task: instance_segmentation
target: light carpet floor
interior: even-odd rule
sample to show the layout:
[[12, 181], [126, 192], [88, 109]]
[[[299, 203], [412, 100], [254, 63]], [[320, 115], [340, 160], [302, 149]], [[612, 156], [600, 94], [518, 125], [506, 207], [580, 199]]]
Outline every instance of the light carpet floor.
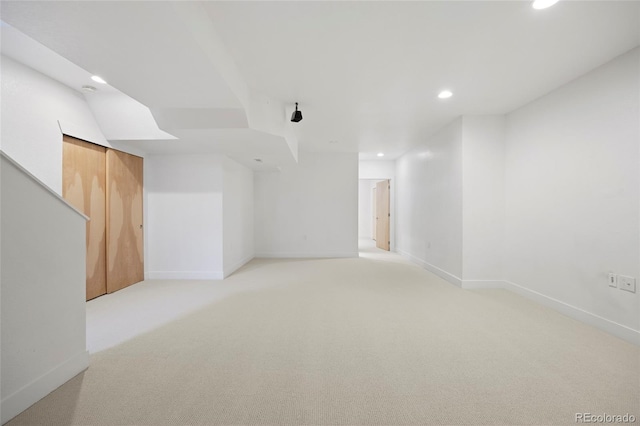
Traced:
[[[9, 422], [9, 426], [34, 425], [372, 425], [575, 424], [575, 413], [640, 415], [640, 350], [631, 344], [503, 290], [461, 290], [420, 268], [409, 264], [366, 255], [355, 259], [289, 260], [254, 260], [223, 282], [239, 290], [112, 348], [91, 355], [91, 367]], [[180, 283], [156, 282], [160, 286]]]

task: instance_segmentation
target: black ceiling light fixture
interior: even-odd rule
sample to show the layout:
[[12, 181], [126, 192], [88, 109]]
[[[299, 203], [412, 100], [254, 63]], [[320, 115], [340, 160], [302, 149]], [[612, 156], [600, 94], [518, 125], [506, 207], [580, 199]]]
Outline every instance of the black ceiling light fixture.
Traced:
[[298, 110], [298, 104], [296, 101], [296, 106], [295, 110], [292, 114], [291, 119], [292, 122], [299, 122], [303, 119], [301, 111]]

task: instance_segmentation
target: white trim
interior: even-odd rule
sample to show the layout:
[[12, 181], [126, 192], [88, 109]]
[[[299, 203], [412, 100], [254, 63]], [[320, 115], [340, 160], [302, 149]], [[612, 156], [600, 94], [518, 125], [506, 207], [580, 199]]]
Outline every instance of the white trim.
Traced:
[[398, 249], [396, 252], [406, 258], [412, 262], [424, 268], [450, 283], [462, 288], [462, 279], [446, 271], [435, 266], [404, 251]]
[[553, 309], [558, 312], [572, 318], [584, 323], [595, 327], [629, 342], [640, 346], [640, 331], [636, 330], [583, 310], [579, 308], [529, 289], [509, 281], [504, 281], [504, 288], [543, 305]]
[[178, 280], [182, 279], [187, 280], [220, 280], [224, 279], [223, 271], [147, 271], [144, 279], [157, 280], [163, 279], [168, 280]]
[[468, 290], [477, 289], [502, 288], [517, 294], [542, 305], [550, 308], [562, 314], [586, 324], [593, 326], [599, 329], [636, 345], [640, 346], [640, 331], [631, 328], [583, 310], [579, 308], [529, 289], [509, 281], [503, 280], [463, 280], [404, 251], [398, 250], [398, 253], [412, 262], [426, 269], [451, 283]]
[[108, 148], [118, 151], [130, 154], [145, 159], [148, 154], [141, 150], [132, 148], [126, 145], [126, 141], [110, 140], [111, 146]]
[[85, 141], [92, 144], [134, 155], [143, 158], [147, 155], [144, 151], [127, 146], [123, 146], [121, 142], [127, 142], [120, 140], [108, 140], [100, 133], [87, 128], [85, 126], [81, 126], [68, 122], [63, 123], [58, 119], [58, 124], [61, 134]]
[[86, 350], [67, 360], [6, 398], [1, 401], [0, 407], [2, 424], [7, 422], [74, 377], [89, 367], [89, 354]]
[[90, 129], [85, 126], [78, 125], [70, 122], [66, 122], [63, 124], [59, 119], [58, 121], [59, 128], [62, 135], [66, 135], [89, 142], [95, 144], [103, 146], [109, 148], [111, 147], [105, 137], [98, 131]]
[[317, 258], [346, 258], [359, 257], [359, 251], [353, 252], [315, 252], [311, 253], [289, 252], [266, 252], [256, 253], [255, 258], [306, 258], [310, 259]]
[[229, 267], [228, 268], [224, 268], [224, 278], [226, 278], [232, 274], [237, 270], [253, 259], [255, 257], [252, 255], [247, 257], [246, 257], [235, 263]]
[[18, 170], [34, 181], [45, 190], [56, 198], [76, 213], [83, 217], [87, 222], [91, 219], [82, 213], [63, 198], [55, 191], [36, 177], [20, 164], [6, 153], [0, 149], [0, 157], [5, 159]]
[[505, 282], [501, 280], [462, 280], [462, 288], [467, 289], [482, 289], [501, 288], [505, 288]]

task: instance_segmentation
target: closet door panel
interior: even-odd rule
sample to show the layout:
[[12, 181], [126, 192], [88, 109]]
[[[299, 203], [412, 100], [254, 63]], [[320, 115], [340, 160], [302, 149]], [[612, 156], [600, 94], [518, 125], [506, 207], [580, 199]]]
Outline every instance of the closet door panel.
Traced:
[[106, 148], [64, 135], [63, 140], [63, 179], [62, 192], [63, 198], [70, 202], [73, 206], [90, 218], [86, 226], [86, 301], [107, 293], [106, 281], [106, 186], [105, 182], [106, 172]]
[[119, 151], [108, 149], [106, 154], [107, 214], [107, 292], [110, 293], [144, 280], [143, 225], [143, 158]]

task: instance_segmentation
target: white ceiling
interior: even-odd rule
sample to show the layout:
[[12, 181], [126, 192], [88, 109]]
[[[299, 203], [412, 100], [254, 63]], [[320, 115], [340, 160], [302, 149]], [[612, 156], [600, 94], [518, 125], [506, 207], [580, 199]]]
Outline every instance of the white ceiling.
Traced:
[[[330, 140], [338, 140], [343, 149], [355, 149], [369, 157], [377, 151], [385, 151], [392, 159], [460, 114], [502, 114], [517, 108], [638, 45], [640, 26], [639, 2], [562, 1], [547, 10], [534, 10], [528, 1], [389, 2], [210, 2], [205, 5], [217, 30], [249, 86], [274, 98], [291, 103], [299, 101], [304, 117], [298, 136], [301, 145], [316, 150], [327, 150]], [[444, 102], [435, 97], [444, 87], [454, 92], [453, 97]]]
[[[461, 114], [502, 114], [512, 110], [581, 75], [640, 44], [640, 1], [563, 1], [547, 10], [533, 10], [529, 1], [371, 2], [203, 2], [187, 14], [182, 3], [164, 2], [2, 2], [2, 19], [87, 71], [103, 75], [110, 84], [152, 109], [196, 114], [198, 109], [219, 110], [247, 107], [237, 88], [245, 84], [251, 91], [286, 105], [288, 114], [297, 100], [305, 118], [293, 126], [300, 150], [361, 152], [361, 159], [373, 158], [378, 151], [386, 152], [385, 159], [393, 159]], [[232, 137], [233, 129], [222, 131], [201, 129], [195, 136], [185, 128], [178, 137], [190, 150], [210, 149], [205, 140], [209, 133], [246, 141], [246, 149], [255, 149], [259, 134], [245, 128]], [[144, 150], [176, 150], [180, 145], [166, 143], [138, 142]], [[444, 87], [453, 91], [454, 97], [443, 101], [435, 97]], [[220, 39], [224, 52], [206, 44], [207, 37]], [[276, 143], [268, 137], [263, 145]], [[254, 153], [248, 152], [245, 158], [251, 160]]]
[[178, 18], [171, 2], [157, 1], [148, 2], [142, 1], [117, 2], [107, 1], [86, 2], [82, 1], [2, 1], [2, 19], [14, 27], [93, 74], [98, 74], [116, 88], [151, 108], [158, 107], [216, 108], [241, 106], [234, 94], [200, 49], [190, 33], [184, 30], [184, 24]]
[[94, 82], [91, 78], [92, 74], [76, 65], [72, 62], [33, 40], [24, 34], [3, 22], [0, 20], [1, 34], [0, 38], [2, 54], [10, 57], [17, 61], [26, 65], [78, 91], [81, 91], [82, 86], [90, 86], [94, 87], [102, 92], [113, 93], [118, 91], [108, 84], [101, 84]]

